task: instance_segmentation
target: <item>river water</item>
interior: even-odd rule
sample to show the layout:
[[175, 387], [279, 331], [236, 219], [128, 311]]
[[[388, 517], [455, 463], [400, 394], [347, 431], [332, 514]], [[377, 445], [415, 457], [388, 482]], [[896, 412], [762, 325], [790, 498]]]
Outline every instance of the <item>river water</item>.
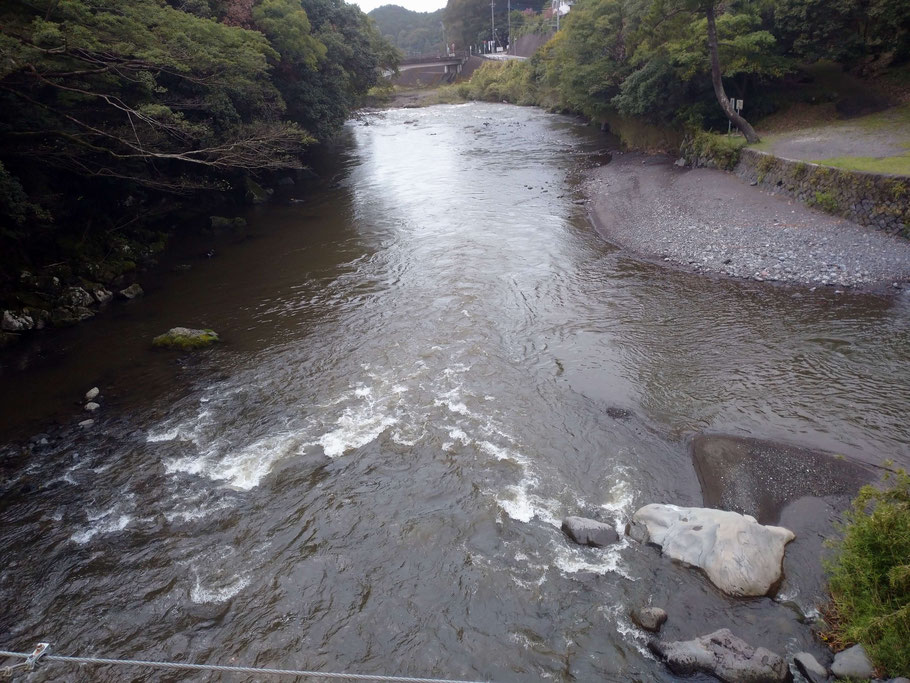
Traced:
[[[888, 458], [910, 466], [910, 300], [708, 279], [640, 262], [598, 239], [578, 201], [578, 170], [610, 142], [573, 119], [505, 105], [472, 104], [373, 113], [351, 123], [331, 156], [334, 178], [301, 202], [282, 201], [250, 211], [245, 239], [218, 242], [215, 259], [194, 259], [188, 272], [151, 279], [145, 299], [116, 308], [87, 325], [36, 341], [2, 368], [0, 547], [0, 648], [23, 650], [48, 639], [58, 653], [509, 681], [671, 680], [626, 616], [629, 609], [651, 602], [668, 608], [667, 638], [690, 637], [721, 627], [779, 651], [818, 650], [802, 620], [816, 596], [791, 573], [776, 601], [723, 598], [699, 573], [672, 564], [653, 549], [626, 542], [607, 550], [576, 547], [561, 534], [558, 522], [567, 514], [598, 516], [622, 529], [629, 514], [645, 503], [702, 504], [686, 440], [702, 430], [784, 440], [879, 464]], [[174, 325], [214, 327], [226, 343], [191, 357], [151, 351], [148, 339]], [[169, 674], [46, 666], [33, 680], [211, 680]], [[93, 384], [103, 388], [97, 425], [81, 431], [79, 398]]]

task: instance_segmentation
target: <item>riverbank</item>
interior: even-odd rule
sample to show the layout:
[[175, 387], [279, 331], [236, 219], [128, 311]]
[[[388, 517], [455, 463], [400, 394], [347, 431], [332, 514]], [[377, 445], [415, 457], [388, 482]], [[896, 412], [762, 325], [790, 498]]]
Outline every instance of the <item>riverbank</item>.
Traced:
[[589, 201], [589, 210], [598, 233], [610, 242], [629, 249], [648, 260], [663, 262], [701, 273], [816, 287], [825, 286], [871, 290], [903, 289], [910, 280], [910, 242], [804, 206], [799, 202], [752, 187], [733, 175], [718, 170], [678, 168], [669, 157], [617, 152], [611, 163], [588, 172], [582, 188]]

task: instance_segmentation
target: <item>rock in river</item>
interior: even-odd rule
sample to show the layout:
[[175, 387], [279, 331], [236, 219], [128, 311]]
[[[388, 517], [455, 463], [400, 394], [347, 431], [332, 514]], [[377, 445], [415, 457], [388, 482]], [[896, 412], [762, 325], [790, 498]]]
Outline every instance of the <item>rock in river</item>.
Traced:
[[575, 543], [596, 547], [601, 547], [615, 543], [619, 540], [619, 535], [610, 525], [587, 518], [571, 516], [564, 519], [562, 523], [562, 529]]
[[138, 283], [134, 283], [128, 287], [118, 292], [119, 296], [126, 299], [131, 300], [143, 295], [144, 291]]
[[633, 622], [641, 628], [651, 632], [658, 632], [669, 616], [663, 609], [654, 607], [646, 607], [633, 610], [630, 615]]
[[875, 672], [874, 667], [866, 654], [863, 646], [858, 644], [843, 651], [836, 654], [830, 671], [838, 678], [871, 679], [875, 677]]
[[799, 652], [794, 657], [794, 663], [801, 674], [811, 683], [825, 683], [829, 678], [827, 670], [817, 660], [814, 656], [806, 652]]
[[0, 329], [9, 332], [19, 332], [29, 330], [34, 327], [34, 321], [30, 316], [23, 314], [17, 314], [9, 310], [5, 310], [2, 314], [2, 319], [0, 319]]
[[710, 634], [688, 641], [663, 642], [653, 641], [649, 643], [649, 648], [664, 661], [675, 675], [690, 675], [698, 673], [708, 673], [728, 683], [776, 683], [790, 680], [790, 673], [785, 660], [776, 654], [762, 647], [754, 648], [727, 629], [721, 629]]
[[754, 518], [733, 512], [704, 508], [685, 508], [672, 505], [650, 504], [639, 509], [634, 515], [629, 533], [636, 541], [653, 543], [661, 547], [663, 553], [686, 564], [701, 568], [715, 585], [727, 594], [735, 596], [765, 596], [780, 582], [785, 545], [796, 537], [790, 530], [780, 527], [759, 525]]
[[166, 333], [158, 336], [153, 339], [153, 345], [157, 347], [181, 349], [185, 350], [201, 348], [211, 345], [219, 341], [218, 334], [210, 329], [194, 329], [182, 327], [176, 327], [171, 329]]
[[88, 401], [94, 401], [98, 397], [100, 393], [100, 389], [97, 387], [92, 387], [85, 395], [85, 399]]

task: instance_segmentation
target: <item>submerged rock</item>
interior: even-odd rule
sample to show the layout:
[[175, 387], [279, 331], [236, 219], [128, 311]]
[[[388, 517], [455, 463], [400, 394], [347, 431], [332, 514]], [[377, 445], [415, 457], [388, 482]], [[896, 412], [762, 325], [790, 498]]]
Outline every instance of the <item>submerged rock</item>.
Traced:
[[22, 337], [18, 334], [0, 331], [0, 348], [4, 348], [12, 345], [20, 341]]
[[619, 540], [619, 534], [610, 526], [592, 519], [574, 516], [569, 516], [562, 521], [562, 529], [575, 543], [596, 547], [601, 547], [615, 543]]
[[790, 672], [784, 659], [763, 647], [755, 648], [733, 634], [727, 629], [721, 629], [710, 634], [688, 641], [663, 642], [654, 640], [649, 643], [649, 648], [664, 661], [675, 675], [711, 674], [728, 683], [779, 683], [790, 680]]
[[166, 333], [158, 336], [153, 339], [153, 345], [157, 347], [182, 349], [186, 350], [207, 347], [219, 341], [219, 335], [210, 329], [194, 329], [182, 327], [176, 327], [171, 329]]
[[716, 586], [729, 595], [738, 596], [765, 596], [780, 582], [785, 545], [796, 537], [790, 530], [780, 527], [759, 525], [754, 518], [733, 512], [704, 508], [685, 508], [672, 505], [652, 504], [640, 508], [634, 515], [629, 533], [635, 540], [659, 545], [663, 553], [674, 559], [701, 569]]
[[797, 668], [804, 677], [811, 683], [824, 683], [829, 678], [827, 669], [819, 663], [815, 657], [809, 653], [805, 652], [799, 652], [794, 657], [794, 662]]
[[840, 678], [871, 679], [875, 677], [875, 670], [862, 645], [857, 644], [835, 655], [831, 670], [835, 677]]
[[751, 438], [701, 433], [692, 442], [691, 455], [701, 487], [705, 506], [752, 515], [762, 524], [774, 524], [779, 521], [781, 509], [802, 497], [854, 496], [862, 486], [879, 477], [868, 466], [824, 452], [791, 445]]
[[77, 425], [82, 428], [87, 428], [93, 426], [95, 422], [94, 419], [85, 419], [87, 420], [80, 421]]
[[128, 287], [119, 291], [118, 293], [121, 297], [129, 300], [134, 299], [144, 294], [144, 290], [142, 288], [138, 283], [134, 283]]
[[647, 631], [654, 632], [658, 632], [663, 624], [667, 621], [668, 615], [663, 609], [655, 607], [647, 607], [633, 610], [630, 615], [633, 622], [641, 628]]

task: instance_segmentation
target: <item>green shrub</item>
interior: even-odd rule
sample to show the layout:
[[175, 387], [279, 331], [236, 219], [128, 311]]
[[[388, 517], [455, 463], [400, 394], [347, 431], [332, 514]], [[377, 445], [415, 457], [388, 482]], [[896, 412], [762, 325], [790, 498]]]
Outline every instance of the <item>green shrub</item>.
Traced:
[[733, 170], [740, 158], [741, 152], [746, 143], [745, 139], [739, 136], [735, 137], [703, 131], [698, 131], [692, 139], [683, 145], [682, 150], [683, 156], [691, 163], [697, 162], [699, 159], [711, 161], [717, 168], [725, 170]]
[[892, 477], [888, 487], [882, 490], [867, 485], [861, 489], [850, 510], [845, 513], [845, 522], [840, 529], [842, 538], [834, 543], [835, 557], [826, 564], [832, 601], [832, 631], [829, 638], [843, 644], [857, 642], [862, 644], [874, 663], [887, 676], [907, 676], [910, 672], [910, 554], [910, 475], [901, 470]]
[[813, 198], [809, 199], [809, 204], [826, 212], [834, 214], [839, 212], [840, 208], [840, 205], [836, 197], [830, 191], [815, 191]]
[[759, 183], [763, 182], [768, 173], [774, 166], [776, 161], [774, 157], [770, 155], [763, 155], [759, 161], [757, 167], [757, 179]]

